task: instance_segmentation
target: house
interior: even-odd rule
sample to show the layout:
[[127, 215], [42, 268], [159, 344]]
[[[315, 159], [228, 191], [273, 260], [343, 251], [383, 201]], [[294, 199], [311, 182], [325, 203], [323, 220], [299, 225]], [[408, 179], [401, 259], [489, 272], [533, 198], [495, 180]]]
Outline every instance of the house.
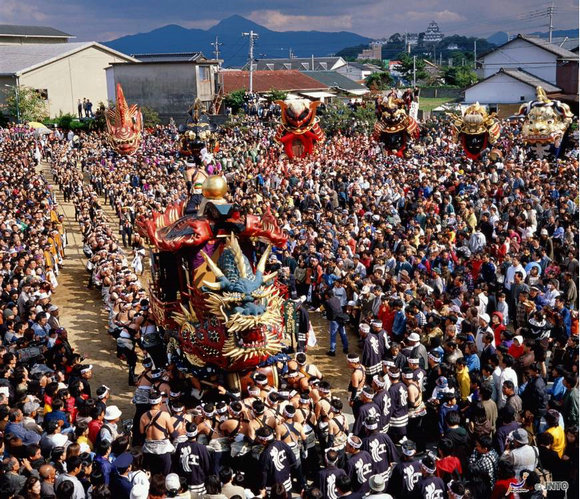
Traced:
[[363, 82], [371, 73], [383, 71], [380, 67], [372, 64], [365, 64], [354, 62], [348, 62], [343, 66], [339, 67], [336, 72], [347, 77], [348, 78], [357, 82]]
[[[319, 92], [329, 93], [329, 86], [297, 70], [262, 71], [253, 71], [253, 92], [259, 94], [266, 94], [272, 90], [295, 93], [304, 95], [308, 93]], [[249, 71], [239, 70], [225, 70], [220, 73], [223, 79], [224, 91], [224, 95], [240, 89], [249, 89]]]
[[547, 94], [553, 94], [557, 92], [561, 92], [561, 88], [541, 79], [536, 76], [521, 69], [501, 68], [499, 71], [487, 78], [465, 89], [465, 104], [469, 104], [477, 102], [487, 105], [493, 110], [498, 110], [501, 104], [504, 108], [508, 110], [508, 115], [516, 111], [519, 106], [524, 103], [535, 99], [537, 86], [543, 87]]
[[114, 100], [116, 84], [120, 82], [127, 102], [150, 108], [156, 111], [163, 122], [167, 122], [172, 118], [180, 121], [186, 118], [188, 109], [198, 97], [206, 109], [210, 108], [220, 90], [220, 82], [218, 73], [220, 61], [206, 58], [199, 53], [155, 54], [142, 54], [138, 55], [139, 60], [126, 64], [113, 63], [106, 71], [107, 85], [109, 99]]
[[363, 50], [357, 57], [358, 60], [365, 60], [369, 59], [374, 60], [382, 60], [382, 45], [375, 43], [371, 43], [369, 48]]
[[480, 76], [485, 79], [490, 77], [501, 69], [521, 69], [533, 75], [554, 85], [558, 85], [557, 80], [557, 70], [559, 66], [565, 65], [570, 61], [578, 61], [578, 54], [537, 37], [519, 34], [513, 39], [485, 54], [478, 57], [478, 62], [481, 66]]
[[[307, 58], [282, 58], [260, 59], [254, 61], [254, 69], [260, 71], [296, 70], [301, 71], [305, 71], [312, 70], [319, 71], [336, 70], [348, 63], [341, 57], [313, 57]], [[247, 63], [242, 69], [247, 71], [250, 67]]]
[[[136, 62], [136, 59], [95, 42], [77, 42], [73, 43], [29, 43], [0, 45], [0, 89], [5, 86], [30, 87], [37, 90], [45, 99], [48, 112], [51, 117], [64, 113], [77, 114], [77, 101], [86, 97], [91, 100], [96, 107], [99, 102], [107, 103], [107, 83], [105, 69], [112, 63]], [[5, 103], [6, 94], [0, 91], [0, 106]]]
[[54, 28], [45, 26], [12, 25], [0, 24], [0, 45], [9, 44], [27, 44], [31, 43], [38, 44], [67, 43], [71, 38], [75, 38], [74, 36], [63, 32]]
[[202, 52], [187, 52], [183, 53], [155, 53], [133, 54], [130, 55], [142, 62], [195, 62], [207, 59]]
[[321, 84], [326, 85], [334, 91], [351, 96], [363, 96], [371, 91], [364, 85], [358, 83], [338, 72], [334, 71], [303, 71], [302, 73], [320, 82]]

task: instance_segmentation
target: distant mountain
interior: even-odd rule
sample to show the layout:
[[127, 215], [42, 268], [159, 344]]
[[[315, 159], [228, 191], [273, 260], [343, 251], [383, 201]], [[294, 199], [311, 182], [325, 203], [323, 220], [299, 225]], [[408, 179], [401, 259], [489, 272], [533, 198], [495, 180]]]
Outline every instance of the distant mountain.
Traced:
[[373, 40], [350, 32], [291, 31], [279, 32], [270, 30], [241, 16], [234, 15], [223, 20], [208, 30], [194, 29], [187, 29], [175, 24], [165, 26], [146, 33], [140, 33], [105, 42], [103, 44], [127, 54], [202, 51], [208, 58], [213, 54], [213, 48], [210, 44], [218, 35], [221, 46], [220, 58], [224, 59], [224, 67], [241, 67], [246, 63], [248, 52], [248, 40], [242, 37], [242, 32], [254, 31], [259, 34], [255, 47], [255, 58], [288, 57], [290, 50], [296, 57], [327, 56], [337, 52], [345, 47], [357, 45], [367, 45]]
[[[579, 37], [579, 29], [569, 29], [567, 30], [554, 30], [552, 33], [553, 38], [564, 38], [566, 37], [578, 39]], [[548, 39], [549, 37], [549, 32], [535, 32], [530, 34]]]
[[498, 31], [492, 35], [487, 38], [487, 41], [493, 44], [498, 46], [503, 44], [507, 42], [508, 40], [508, 33], [500, 31]]
[[[554, 30], [552, 34], [554, 39], [562, 39], [567, 37], [571, 39], [579, 39], [579, 29], [570, 29], [568, 30]], [[496, 45], [502, 45], [508, 41], [508, 33], [499, 31], [487, 38], [487, 41]], [[536, 36], [546, 39], [550, 38], [549, 37], [549, 32], [534, 32], [528, 34]], [[512, 35], [512, 37], [516, 35]]]

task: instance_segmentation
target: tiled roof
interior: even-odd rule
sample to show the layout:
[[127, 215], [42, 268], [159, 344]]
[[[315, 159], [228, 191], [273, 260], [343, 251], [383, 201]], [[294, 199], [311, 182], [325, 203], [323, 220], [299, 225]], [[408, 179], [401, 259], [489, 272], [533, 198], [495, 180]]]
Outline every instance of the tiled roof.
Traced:
[[[325, 90], [330, 87], [296, 70], [280, 70], [278, 71], [254, 71], [253, 76], [253, 91], [257, 93], [265, 93], [273, 89], [283, 91], [318, 90]], [[223, 71], [224, 91], [226, 94], [239, 89], [249, 89], [249, 71], [235, 70], [233, 71]]]
[[126, 55], [94, 42], [78, 42], [74, 43], [56, 43], [38, 44], [34, 43], [18, 45], [14, 44], [0, 45], [0, 74], [7, 75], [17, 74], [28, 71], [33, 68], [75, 53], [89, 47], [94, 46], [102, 50], [115, 54], [119, 57], [124, 57], [128, 60], [132, 61], [133, 59]]
[[43, 37], [70, 38], [74, 36], [51, 27], [43, 26], [16, 25], [0, 24], [0, 36], [20, 36]]

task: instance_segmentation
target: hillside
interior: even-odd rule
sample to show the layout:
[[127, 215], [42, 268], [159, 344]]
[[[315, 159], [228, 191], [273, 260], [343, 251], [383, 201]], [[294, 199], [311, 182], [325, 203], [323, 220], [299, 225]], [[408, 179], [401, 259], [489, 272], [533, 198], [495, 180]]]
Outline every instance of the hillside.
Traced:
[[242, 37], [242, 32], [254, 31], [259, 34], [255, 47], [255, 58], [274, 57], [288, 57], [290, 49], [296, 57], [325, 56], [336, 53], [344, 47], [358, 45], [367, 45], [372, 39], [348, 32], [292, 31], [283, 32], [273, 31], [238, 15], [234, 15], [223, 20], [207, 30], [185, 28], [175, 24], [164, 26], [146, 33], [140, 33], [126, 36], [102, 43], [112, 48], [128, 54], [202, 51], [208, 58], [214, 53], [211, 44], [217, 35], [222, 44], [220, 58], [224, 59], [224, 67], [240, 67], [246, 63], [248, 54], [248, 39]]

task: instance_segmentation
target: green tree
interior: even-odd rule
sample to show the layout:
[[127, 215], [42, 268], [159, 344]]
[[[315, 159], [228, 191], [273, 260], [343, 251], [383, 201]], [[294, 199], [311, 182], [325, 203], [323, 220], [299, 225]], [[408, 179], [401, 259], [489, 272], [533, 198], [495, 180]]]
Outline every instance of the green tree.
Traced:
[[287, 94], [289, 93], [272, 88], [271, 88], [266, 96], [268, 100], [272, 101], [281, 100], [286, 100]]
[[446, 68], [444, 75], [445, 81], [446, 84], [453, 85], [458, 87], [463, 88], [467, 87], [477, 82], [478, 78], [476, 73], [471, 67], [467, 66], [455, 66]]
[[373, 129], [376, 120], [374, 106], [369, 102], [365, 107], [359, 106], [354, 109], [340, 101], [327, 106], [324, 112], [320, 117], [321, 126], [327, 135], [331, 136], [337, 133], [351, 133], [355, 132], [368, 133]]
[[393, 84], [393, 80], [390, 74], [386, 72], [376, 72], [371, 74], [365, 79], [365, 83], [368, 88], [372, 90], [386, 90], [390, 88]]
[[375, 108], [374, 101], [368, 101], [365, 106], [360, 106], [356, 107], [352, 114], [354, 121], [354, 131], [366, 134], [370, 134], [373, 130], [376, 120]]
[[[398, 58], [401, 63], [395, 68], [402, 73], [403, 77], [409, 81], [413, 81], [413, 57], [406, 53], [401, 53]], [[417, 81], [422, 80], [428, 78], [428, 74], [425, 68], [425, 63], [422, 57], [416, 57], [415, 66], [415, 73]]]
[[244, 99], [246, 91], [245, 89], [240, 89], [230, 93], [226, 95], [224, 101], [226, 107], [230, 107], [232, 109], [232, 113], [235, 114], [243, 107], [244, 103]]
[[31, 87], [19, 86], [17, 90], [14, 86], [5, 91], [6, 96], [5, 100], [4, 111], [14, 119], [20, 116], [20, 122], [41, 121], [48, 117], [48, 113], [45, 99], [41, 96], [39, 92]]
[[140, 109], [143, 119], [143, 127], [153, 127], [159, 124], [161, 120], [157, 111], [151, 108], [143, 105]]

